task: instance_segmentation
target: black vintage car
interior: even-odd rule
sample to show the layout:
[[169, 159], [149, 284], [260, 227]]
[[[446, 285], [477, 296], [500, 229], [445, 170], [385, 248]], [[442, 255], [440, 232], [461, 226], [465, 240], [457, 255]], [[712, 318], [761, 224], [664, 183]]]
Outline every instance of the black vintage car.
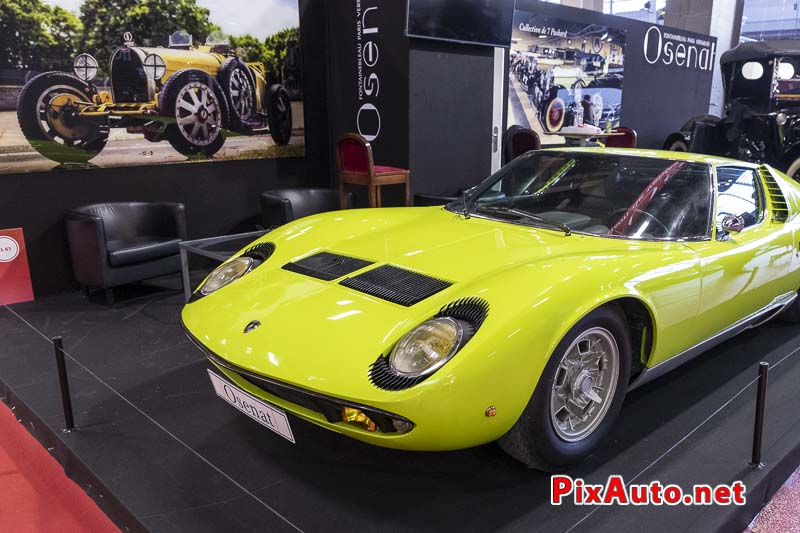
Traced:
[[800, 182], [800, 41], [768, 41], [743, 43], [723, 54], [720, 60], [725, 92], [725, 113], [723, 118], [710, 115], [695, 117], [687, 121], [680, 130], [669, 135], [664, 144], [665, 149], [727, 156], [742, 160], [773, 165]]

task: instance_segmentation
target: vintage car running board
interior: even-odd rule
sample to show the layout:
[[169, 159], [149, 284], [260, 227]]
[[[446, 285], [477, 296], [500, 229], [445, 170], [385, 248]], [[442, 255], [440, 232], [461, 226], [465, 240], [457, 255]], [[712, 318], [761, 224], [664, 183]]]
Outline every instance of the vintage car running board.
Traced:
[[679, 354], [650, 368], [645, 368], [630, 384], [628, 390], [632, 390], [669, 372], [717, 345], [733, 337], [744, 330], [760, 326], [776, 316], [796, 300], [798, 292], [790, 292], [778, 296], [769, 304], [763, 308], [731, 325], [709, 338]]

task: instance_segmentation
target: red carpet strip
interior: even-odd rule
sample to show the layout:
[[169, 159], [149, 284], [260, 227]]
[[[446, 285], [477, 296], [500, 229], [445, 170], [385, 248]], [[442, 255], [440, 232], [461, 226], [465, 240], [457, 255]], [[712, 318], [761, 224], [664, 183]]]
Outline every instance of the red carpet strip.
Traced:
[[62, 468], [14, 417], [10, 409], [0, 402], [0, 531], [20, 533], [90, 533], [120, 532], [86, 493], [66, 476]]

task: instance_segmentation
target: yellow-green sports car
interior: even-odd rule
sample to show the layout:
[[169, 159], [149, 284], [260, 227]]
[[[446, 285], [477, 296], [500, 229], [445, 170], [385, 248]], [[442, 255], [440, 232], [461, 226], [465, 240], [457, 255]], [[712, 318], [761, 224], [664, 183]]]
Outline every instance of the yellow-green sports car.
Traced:
[[800, 287], [800, 187], [774, 168], [695, 154], [639, 150], [581, 148], [534, 151], [516, 159], [458, 200], [444, 207], [353, 210], [314, 215], [277, 228], [231, 258], [206, 278], [181, 313], [185, 328], [216, 368], [210, 372], [215, 391], [225, 400], [290, 440], [295, 440], [286, 413], [370, 444], [408, 450], [453, 450], [497, 440], [505, 451], [531, 467], [552, 471], [581, 459], [600, 443], [618, 415], [626, 392], [667, 372], [706, 349], [780, 313], [793, 320], [800, 316], [797, 292]]

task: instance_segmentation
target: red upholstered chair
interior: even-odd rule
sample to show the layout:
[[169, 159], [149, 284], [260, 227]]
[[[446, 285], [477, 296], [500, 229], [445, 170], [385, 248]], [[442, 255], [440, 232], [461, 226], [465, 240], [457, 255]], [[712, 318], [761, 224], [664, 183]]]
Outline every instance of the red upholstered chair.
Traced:
[[342, 209], [346, 208], [347, 199], [344, 188], [345, 184], [363, 185], [368, 187], [370, 207], [381, 207], [381, 186], [395, 184], [405, 184], [405, 206], [410, 205], [410, 189], [409, 170], [387, 166], [375, 165], [370, 144], [361, 135], [349, 133], [339, 138], [336, 152], [339, 177], [340, 202]]
[[507, 163], [529, 151], [534, 150], [538, 150], [541, 146], [540, 139], [537, 133], [533, 130], [516, 125], [514, 125], [507, 130], [505, 140], [505, 159], [504, 163]]
[[621, 133], [624, 135], [618, 135], [606, 137], [605, 147], [632, 148], [636, 148], [638, 136], [635, 130], [625, 127], [620, 126], [612, 131], [612, 133]]

